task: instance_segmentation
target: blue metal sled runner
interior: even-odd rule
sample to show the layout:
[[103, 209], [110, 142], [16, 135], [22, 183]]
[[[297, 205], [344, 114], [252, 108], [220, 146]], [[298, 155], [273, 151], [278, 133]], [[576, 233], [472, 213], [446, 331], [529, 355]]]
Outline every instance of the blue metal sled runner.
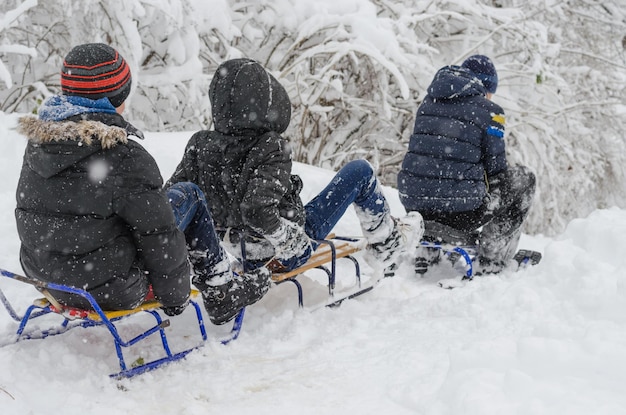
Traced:
[[[0, 274], [5, 277], [32, 285], [43, 294], [44, 298], [37, 299], [28, 307], [23, 316], [19, 316], [0, 288], [0, 298], [11, 317], [20, 324], [11, 343], [33, 339], [41, 339], [66, 332], [72, 328], [79, 327], [105, 326], [113, 338], [119, 362], [120, 372], [109, 375], [116, 378], [131, 377], [183, 358], [192, 351], [202, 346], [208, 339], [200, 306], [192, 299], [199, 296], [199, 291], [192, 290], [190, 303], [194, 308], [197, 319], [201, 341], [198, 346], [175, 353], [171, 351], [165, 330], [171, 323], [168, 319], [163, 319], [157, 311], [161, 306], [160, 302], [154, 300], [145, 302], [135, 309], [118, 311], [104, 311], [87, 291], [63, 285], [36, 281], [0, 268]], [[132, 346], [156, 333], [160, 335], [164, 356], [156, 360], [134, 364], [130, 368], [125, 361], [123, 350]], [[155, 324], [130, 340], [125, 340], [120, 336], [115, 323], [139, 313], [147, 313], [153, 316], [155, 320]], [[86, 299], [91, 306], [91, 310], [86, 310], [63, 306], [50, 294], [48, 290], [57, 290], [79, 295]], [[61, 323], [49, 329], [26, 330], [29, 323], [39, 317], [50, 314], [59, 315], [62, 319]], [[245, 309], [243, 309], [235, 319], [229, 336], [221, 340], [221, 344], [226, 344], [238, 337], [242, 325]]]
[[[464, 274], [460, 281], [471, 281], [474, 277], [473, 261], [475, 260], [478, 254], [479, 237], [478, 232], [474, 231], [464, 232], [433, 221], [425, 221], [425, 231], [420, 245], [423, 247], [433, 251], [440, 251], [451, 260], [451, 263], [463, 262], [464, 268]], [[541, 253], [536, 251], [524, 249], [519, 249], [512, 259], [518, 264], [518, 269], [522, 269], [539, 263], [542, 257]], [[436, 263], [428, 258], [418, 257], [415, 262], [415, 274], [422, 275], [427, 272], [428, 267]], [[452, 280], [443, 280], [438, 283], [442, 288], [454, 288], [449, 284]]]
[[[36, 299], [27, 309], [23, 316], [19, 316], [0, 288], [0, 299], [10, 315], [19, 324], [14, 336], [0, 346], [31, 339], [41, 339], [66, 332], [75, 327], [105, 326], [113, 339], [120, 366], [120, 372], [109, 375], [116, 378], [131, 377], [181, 359], [207, 342], [207, 334], [201, 309], [195, 299], [201, 294], [196, 290], [192, 290], [190, 303], [196, 314], [200, 337], [197, 346], [174, 353], [171, 351], [165, 328], [170, 325], [170, 320], [162, 318], [158, 311], [162, 305], [156, 300], [147, 301], [133, 310], [111, 311], [103, 310], [88, 292], [78, 288], [33, 280], [0, 268], [0, 274], [4, 277], [34, 286], [44, 297]], [[372, 291], [376, 283], [365, 286], [361, 284], [360, 266], [357, 260], [350, 255], [362, 249], [357, 240], [348, 238], [335, 238], [317, 242], [322, 245], [302, 267], [288, 272], [273, 271], [272, 280], [275, 284], [290, 282], [297, 288], [299, 306], [303, 308], [303, 289], [296, 277], [313, 268], [324, 270], [328, 277], [328, 301], [322, 304], [327, 307], [337, 306], [347, 299]], [[124, 350], [157, 333], [160, 337], [163, 351], [163, 357], [152, 361], [129, 365], [125, 361]], [[128, 340], [123, 339], [115, 324], [121, 320], [129, 318], [140, 313], [149, 313], [154, 319], [154, 324], [138, 335]], [[350, 260], [354, 266], [356, 289], [347, 294], [335, 294], [335, 285], [337, 270], [336, 261], [342, 258]], [[89, 302], [91, 309], [82, 309], [64, 306], [55, 299], [50, 290], [63, 291], [81, 296]], [[27, 330], [27, 326], [34, 320], [44, 315], [55, 315], [61, 317], [61, 322], [50, 328], [42, 330], [38, 328]], [[243, 308], [235, 319], [229, 334], [219, 342], [226, 344], [238, 338], [242, 326], [245, 310]]]

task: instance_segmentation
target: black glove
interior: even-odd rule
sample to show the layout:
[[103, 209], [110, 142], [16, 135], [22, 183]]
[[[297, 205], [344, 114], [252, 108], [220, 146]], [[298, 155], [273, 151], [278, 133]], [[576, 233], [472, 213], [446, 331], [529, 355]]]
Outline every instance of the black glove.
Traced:
[[294, 222], [281, 218], [281, 224], [278, 229], [271, 234], [265, 236], [268, 241], [273, 245], [275, 252], [275, 257], [285, 268], [290, 270], [298, 267], [305, 263], [310, 257], [313, 250], [310, 239], [305, 232], [303, 227]]
[[189, 304], [189, 300], [187, 299], [182, 305], [165, 307], [161, 307], [161, 308], [166, 315], [171, 317], [176, 316], [182, 313]]

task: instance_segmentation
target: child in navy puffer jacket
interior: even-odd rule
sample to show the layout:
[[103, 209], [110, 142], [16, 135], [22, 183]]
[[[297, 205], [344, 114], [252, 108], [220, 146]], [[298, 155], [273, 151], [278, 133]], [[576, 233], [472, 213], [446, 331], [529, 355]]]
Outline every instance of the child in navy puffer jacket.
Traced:
[[479, 262], [476, 273], [500, 272], [514, 255], [521, 233], [521, 226], [528, 213], [535, 190], [535, 175], [523, 166], [509, 167], [506, 160], [504, 134], [505, 117], [502, 108], [490, 100], [498, 85], [497, 71], [490, 59], [482, 54], [469, 57], [461, 66], [447, 66], [439, 70], [428, 89], [428, 94], [417, 111], [413, 133], [398, 178], [400, 198], [407, 211], [419, 210], [425, 221], [434, 221], [465, 232], [475, 231], [482, 227], [479, 237]]

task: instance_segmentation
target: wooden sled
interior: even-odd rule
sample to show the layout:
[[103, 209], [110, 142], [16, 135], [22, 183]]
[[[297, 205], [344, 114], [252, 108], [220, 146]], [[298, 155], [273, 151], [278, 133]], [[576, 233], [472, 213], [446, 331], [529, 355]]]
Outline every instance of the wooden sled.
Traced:
[[[344, 301], [356, 297], [372, 290], [374, 285], [363, 286], [361, 282], [361, 274], [359, 262], [352, 255], [362, 249], [362, 241], [352, 238], [343, 238], [332, 235], [324, 240], [318, 240], [319, 246], [306, 263], [302, 266], [296, 269], [286, 272], [274, 269], [270, 262], [269, 267], [273, 272], [272, 277], [273, 283], [280, 284], [286, 282], [290, 282], [296, 287], [298, 296], [298, 304], [300, 308], [304, 308], [303, 290], [302, 286], [297, 279], [298, 276], [312, 269], [320, 269], [324, 271], [328, 278], [328, 288], [329, 300], [323, 305], [326, 307], [332, 307], [340, 305]], [[354, 267], [354, 272], [356, 280], [356, 290], [346, 295], [337, 295], [335, 291], [337, 276], [337, 261], [343, 258], [350, 260]]]
[[[91, 295], [85, 290], [58, 284], [36, 281], [0, 268], [0, 274], [5, 277], [31, 285], [37, 288], [44, 296], [35, 300], [22, 316], [18, 314], [0, 288], [0, 299], [11, 317], [19, 323], [14, 337], [1, 345], [6, 345], [21, 341], [33, 339], [42, 339], [47, 337], [64, 333], [75, 327], [82, 327], [105, 326], [111, 335], [114, 343], [120, 367], [120, 371], [109, 376], [116, 378], [129, 378], [183, 358], [192, 351], [202, 346], [207, 340], [207, 334], [200, 306], [195, 300], [199, 295], [198, 290], [192, 290], [190, 304], [194, 310], [198, 324], [200, 340], [197, 346], [174, 353], [171, 351], [165, 328], [170, 325], [169, 319], [163, 319], [158, 311], [162, 305], [156, 300], [148, 301], [131, 310], [106, 311], [102, 309]], [[164, 356], [158, 359], [148, 362], [139, 362], [129, 366], [125, 360], [123, 350], [132, 346], [152, 335], [159, 333]], [[129, 340], [122, 339], [115, 324], [121, 320], [129, 318], [139, 313], [149, 313], [155, 320], [153, 325]], [[88, 310], [62, 306], [50, 293], [49, 290], [57, 290], [79, 295], [86, 299], [92, 307]], [[62, 320], [59, 324], [44, 330], [38, 329], [26, 330], [27, 326], [34, 320], [42, 316], [51, 314], [60, 316]], [[240, 332], [245, 310], [243, 308], [235, 319], [230, 334], [220, 342], [226, 344], [236, 339]]]

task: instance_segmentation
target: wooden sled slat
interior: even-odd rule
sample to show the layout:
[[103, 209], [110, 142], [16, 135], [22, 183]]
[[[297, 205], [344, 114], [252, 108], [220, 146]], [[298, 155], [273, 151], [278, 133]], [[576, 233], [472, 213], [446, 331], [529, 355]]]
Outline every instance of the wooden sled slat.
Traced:
[[[305, 264], [300, 267], [290, 271], [284, 272], [273, 270], [272, 275], [272, 281], [276, 284], [281, 284], [287, 282], [291, 283], [296, 287], [298, 296], [298, 304], [300, 308], [304, 308], [303, 289], [296, 277], [312, 269], [318, 269], [322, 270], [327, 274], [328, 280], [328, 289], [329, 299], [323, 306], [328, 307], [337, 306], [346, 299], [355, 297], [371, 290], [373, 287], [363, 287], [361, 284], [360, 266], [358, 260], [351, 255], [363, 249], [364, 239], [344, 238], [337, 237], [331, 234], [327, 239], [317, 241], [319, 244], [316, 250]], [[337, 275], [337, 259], [346, 258], [350, 260], [354, 267], [354, 276], [356, 280], [356, 291], [336, 295], [335, 290], [335, 286]]]
[[[291, 271], [283, 273], [272, 273], [272, 280], [275, 282], [280, 282], [290, 278], [292, 278], [307, 271], [331, 262], [333, 260], [332, 253], [332, 248], [328, 245], [323, 245], [318, 248], [304, 265]], [[357, 245], [344, 241], [333, 241], [335, 249], [335, 258], [338, 259], [348, 256], [361, 250]]]
[[[44, 308], [44, 307], [51, 306], [52, 311], [69, 319], [75, 319], [79, 318], [92, 320], [96, 322], [102, 322], [102, 317], [95, 310], [87, 310], [71, 307], [60, 306], [58, 304], [53, 304], [48, 297], [35, 299], [33, 303], [37, 306]], [[106, 318], [110, 320], [115, 320], [127, 317], [141, 312], [160, 309], [162, 305], [159, 301], [153, 300], [148, 300], [133, 309], [121, 310], [111, 310], [113, 311], [102, 310]], [[190, 299], [196, 299], [200, 296], [200, 292], [193, 288], [190, 293]]]

